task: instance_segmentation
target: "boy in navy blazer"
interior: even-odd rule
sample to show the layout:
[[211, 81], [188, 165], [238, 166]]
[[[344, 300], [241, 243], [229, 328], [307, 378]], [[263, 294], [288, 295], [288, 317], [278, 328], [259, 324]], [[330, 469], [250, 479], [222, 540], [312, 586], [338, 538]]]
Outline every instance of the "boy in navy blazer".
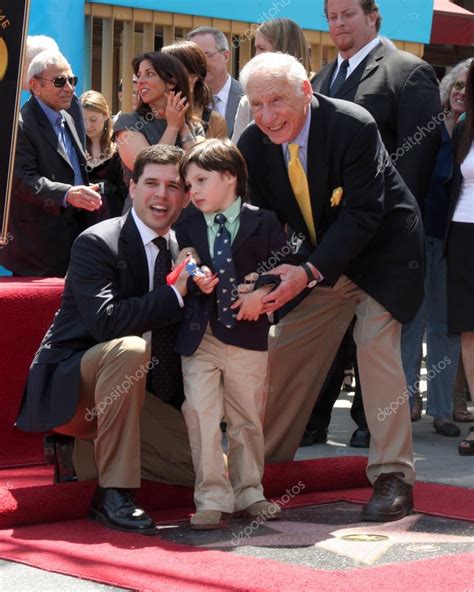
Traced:
[[[272, 276], [262, 274], [286, 258], [290, 252], [282, 226], [273, 212], [242, 204], [246, 191], [247, 169], [239, 150], [228, 140], [209, 140], [197, 145], [188, 152], [180, 168], [196, 211], [177, 225], [176, 236], [180, 248], [194, 247], [201, 261], [203, 275], [189, 280], [190, 293], [185, 301], [184, 317], [177, 340], [177, 351], [181, 354], [185, 394], [182, 410], [188, 431], [196, 476], [194, 497], [196, 512], [191, 519], [191, 528], [202, 530], [222, 527], [233, 512], [253, 517], [276, 519], [280, 511], [279, 505], [266, 501], [261, 483], [264, 465], [264, 450], [262, 426], [266, 395], [264, 385], [267, 366], [267, 342], [270, 323], [266, 314], [262, 314], [262, 299], [271, 289]], [[228, 475], [222, 451], [220, 423], [223, 416], [227, 422], [228, 456]]]

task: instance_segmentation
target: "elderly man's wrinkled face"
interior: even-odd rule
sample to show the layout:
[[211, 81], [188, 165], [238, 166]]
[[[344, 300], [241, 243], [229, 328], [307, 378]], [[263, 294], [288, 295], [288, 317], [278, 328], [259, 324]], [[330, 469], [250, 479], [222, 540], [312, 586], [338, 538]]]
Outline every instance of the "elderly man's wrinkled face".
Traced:
[[31, 78], [30, 85], [31, 89], [35, 96], [52, 109], [58, 112], [63, 109], [69, 109], [74, 92], [74, 87], [67, 80], [64, 86], [60, 87], [55, 86], [54, 80], [62, 77], [71, 78], [73, 75], [71, 70], [67, 63], [48, 66], [42, 73], [35, 78]]
[[303, 127], [305, 122], [312, 95], [312, 88], [308, 80], [304, 81], [299, 92], [294, 83], [289, 82], [285, 75], [267, 74], [256, 72], [250, 76], [247, 86], [247, 94], [253, 111], [255, 122], [262, 132], [268, 136], [273, 143], [282, 144], [294, 140]]
[[377, 36], [376, 26], [377, 16], [376, 11], [366, 15], [362, 8], [359, 0], [328, 0], [327, 11], [330, 34], [332, 39], [344, 58], [350, 58], [368, 43]]

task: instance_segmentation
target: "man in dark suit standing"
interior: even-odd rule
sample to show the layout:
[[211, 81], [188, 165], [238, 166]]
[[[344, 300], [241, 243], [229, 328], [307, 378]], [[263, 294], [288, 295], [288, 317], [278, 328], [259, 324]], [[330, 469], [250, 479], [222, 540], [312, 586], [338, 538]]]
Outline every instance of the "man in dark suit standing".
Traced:
[[229, 43], [224, 33], [212, 27], [203, 26], [195, 29], [189, 33], [187, 39], [194, 42], [202, 49], [206, 56], [207, 66], [207, 72], [206, 81], [210, 86], [214, 96], [214, 109], [225, 118], [227, 125], [228, 138], [232, 136], [234, 125], [235, 117], [240, 100], [244, 93], [240, 82], [231, 76], [226, 69], [230, 55]]
[[93, 212], [101, 207], [101, 198], [97, 186], [88, 187], [85, 155], [72, 118], [66, 111], [70, 106], [77, 80], [63, 55], [54, 51], [46, 51], [39, 54], [32, 60], [27, 75], [32, 95], [21, 110], [18, 133], [9, 229], [14, 238], [0, 251], [0, 263], [16, 275], [27, 276], [64, 276], [67, 270], [72, 243], [78, 235], [90, 222], [87, 212]]
[[[378, 37], [382, 18], [375, 0], [326, 0], [324, 5], [331, 37], [339, 51], [338, 59], [327, 66], [313, 79], [312, 86], [315, 91], [325, 95], [354, 102], [366, 108], [374, 118], [386, 148], [397, 170], [417, 200], [422, 212], [426, 192], [431, 177], [440, 140], [441, 109], [438, 85], [435, 73], [430, 65], [410, 53], [398, 50], [389, 42]], [[335, 380], [329, 381], [315, 407], [306, 436], [318, 437], [318, 433], [329, 425], [331, 409], [339, 394], [347, 355], [342, 351], [336, 358], [333, 373]], [[351, 445], [368, 447], [370, 439], [360, 398], [360, 385], [358, 383], [351, 414], [359, 426], [352, 436]], [[346, 335], [342, 349], [354, 350], [352, 336]], [[405, 339], [409, 337], [410, 324], [403, 329], [402, 352]]]
[[81, 480], [98, 476], [99, 485], [91, 508], [91, 517], [113, 528], [147, 534], [155, 532], [151, 518], [133, 502], [131, 490], [140, 486], [140, 476], [191, 486], [194, 477], [185, 426], [177, 407], [182, 403], [182, 381], [178, 354], [174, 354], [175, 324], [181, 320], [188, 274], [183, 270], [174, 286], [167, 286], [165, 279], [171, 268], [172, 255], [177, 256], [177, 244], [169, 226], [177, 219], [186, 199], [178, 168], [183, 152], [175, 146], [159, 145], [144, 149], [137, 157], [130, 186], [133, 207], [125, 217], [107, 220], [88, 229], [79, 236], [73, 246], [61, 306], [32, 363], [17, 423], [18, 427], [26, 431], [46, 431], [51, 429], [60, 434], [75, 437], [80, 450], [75, 450], [75, 467]]
[[354, 333], [357, 346], [361, 381], [367, 420], [372, 437], [367, 474], [374, 487], [373, 496], [363, 510], [363, 518], [375, 521], [397, 520], [410, 512], [413, 506], [412, 487], [415, 477], [405, 380], [400, 358], [400, 323], [408, 321], [415, 314], [423, 297], [423, 239], [419, 209], [413, 196], [390, 162], [373, 118], [359, 106], [313, 94], [303, 66], [291, 56], [269, 53], [254, 57], [241, 72], [241, 78], [255, 116], [255, 123], [247, 128], [238, 143], [249, 168], [249, 196], [252, 203], [275, 211], [282, 222], [305, 237], [299, 252], [303, 259], [301, 266], [282, 265], [272, 271], [281, 277], [281, 285], [265, 298], [267, 313], [279, 309], [295, 297], [300, 301], [270, 333], [268, 398], [264, 430], [267, 460], [274, 461], [291, 459], [296, 451], [314, 403], [343, 336], [354, 314], [357, 318]]

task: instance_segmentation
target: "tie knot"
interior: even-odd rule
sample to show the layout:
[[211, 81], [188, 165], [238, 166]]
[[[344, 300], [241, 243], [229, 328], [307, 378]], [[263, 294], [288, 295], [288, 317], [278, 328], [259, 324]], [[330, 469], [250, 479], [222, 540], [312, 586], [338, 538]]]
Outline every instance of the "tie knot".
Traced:
[[215, 223], [216, 223], [220, 226], [223, 226], [227, 220], [226, 216], [224, 214], [220, 213], [218, 215], [217, 213], [214, 219]]
[[290, 155], [290, 159], [298, 159], [299, 157], [299, 151], [300, 147], [299, 144], [295, 143], [290, 143], [288, 146], [289, 153]]
[[59, 129], [62, 125], [63, 119], [63, 116], [60, 114], [58, 114], [56, 121], [56, 125]]
[[165, 238], [161, 236], [154, 238], [152, 242], [161, 250], [167, 250], [168, 246], [167, 247], [167, 242]]
[[343, 60], [340, 66], [340, 71], [347, 72], [347, 70], [349, 66], [349, 61], [350, 60], [346, 59], [344, 60]]

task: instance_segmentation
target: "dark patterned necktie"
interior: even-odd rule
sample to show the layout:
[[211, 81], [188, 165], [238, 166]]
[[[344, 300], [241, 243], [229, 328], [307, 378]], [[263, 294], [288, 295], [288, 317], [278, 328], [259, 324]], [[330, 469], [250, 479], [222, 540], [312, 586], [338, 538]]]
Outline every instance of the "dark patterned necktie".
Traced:
[[236, 323], [235, 317], [237, 313], [229, 307], [238, 295], [234, 292], [237, 286], [235, 268], [231, 248], [231, 239], [229, 231], [224, 227], [227, 220], [224, 214], [217, 214], [213, 220], [219, 225], [219, 227], [214, 244], [214, 269], [218, 276], [219, 282], [216, 287], [218, 320], [229, 329], [234, 327]]
[[345, 59], [341, 64], [338, 72], [336, 77], [333, 82], [330, 88], [329, 95], [330, 97], [334, 97], [339, 89], [346, 80], [347, 72], [349, 65], [349, 60]]
[[[152, 331], [151, 354], [153, 363], [155, 358], [159, 361], [152, 366], [149, 374], [148, 389], [160, 399], [179, 408], [183, 400], [183, 389], [180, 356], [174, 352], [178, 328], [175, 324], [161, 327]], [[166, 284], [166, 278], [172, 267], [171, 255], [165, 237], [157, 237], [152, 241], [159, 249], [155, 262], [153, 280], [153, 289], [157, 288]]]

